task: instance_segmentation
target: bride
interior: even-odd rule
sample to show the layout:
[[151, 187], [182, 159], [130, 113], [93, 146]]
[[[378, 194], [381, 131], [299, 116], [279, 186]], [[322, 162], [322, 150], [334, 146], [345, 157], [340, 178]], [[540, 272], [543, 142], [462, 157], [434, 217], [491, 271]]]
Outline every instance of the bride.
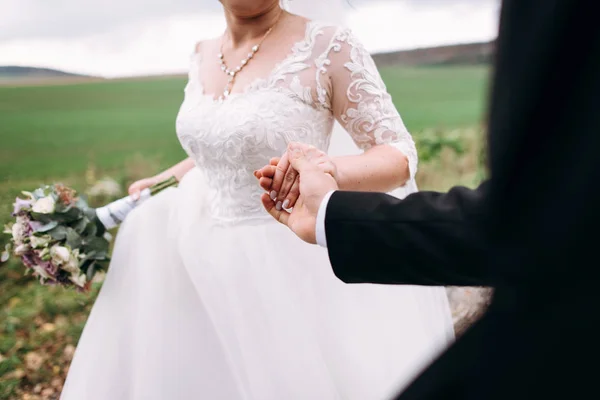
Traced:
[[[228, 26], [222, 37], [199, 43], [193, 53], [185, 97], [177, 119], [177, 135], [190, 158], [154, 177], [133, 184], [131, 194], [173, 174], [181, 181], [179, 187], [161, 193], [133, 211], [119, 230], [110, 270], [81, 337], [61, 398], [65, 400], [237, 399], [272, 400], [384, 399], [403, 387], [453, 339], [452, 321], [444, 288], [344, 284], [333, 275], [325, 249], [303, 243], [264, 211], [260, 199], [263, 192], [252, 173], [283, 153], [289, 141], [299, 141], [327, 150], [336, 119], [345, 132], [364, 152], [330, 159], [336, 164], [340, 187], [362, 190], [392, 191], [400, 197], [415, 190], [416, 150], [369, 55], [352, 32], [326, 23], [311, 21], [282, 9], [278, 0], [221, 0]], [[294, 0], [314, 12], [323, 3], [330, 15], [342, 2]]]

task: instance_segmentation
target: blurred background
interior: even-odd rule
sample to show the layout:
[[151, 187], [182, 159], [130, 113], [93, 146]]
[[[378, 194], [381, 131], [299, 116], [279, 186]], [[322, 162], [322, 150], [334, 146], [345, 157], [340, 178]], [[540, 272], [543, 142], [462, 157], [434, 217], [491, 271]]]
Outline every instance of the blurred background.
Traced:
[[[0, 0], [0, 224], [10, 222], [13, 201], [20, 191], [33, 189], [44, 183], [62, 182], [75, 188], [97, 206], [126, 194], [127, 185], [137, 179], [151, 175], [185, 158], [174, 132], [175, 118], [183, 96], [189, 58], [196, 41], [222, 34], [225, 26], [220, 4], [215, 0], [87, 0]], [[485, 114], [490, 68], [498, 24], [499, 0], [350, 0], [347, 24], [373, 54], [395, 103], [416, 141], [420, 157], [418, 182], [421, 189], [444, 190], [454, 185], [476, 186], [486, 175], [484, 141]], [[90, 295], [40, 286], [34, 278], [24, 275], [24, 267], [11, 260], [0, 265], [0, 399], [57, 399], [78, 339], [103, 278], [100, 274]], [[458, 319], [473, 311], [454, 308], [458, 330], [464, 329]], [[462, 290], [449, 296], [469, 296], [471, 292]], [[0, 245], [4, 248], [8, 235], [0, 236]], [[481, 298], [473, 294], [475, 304]]]

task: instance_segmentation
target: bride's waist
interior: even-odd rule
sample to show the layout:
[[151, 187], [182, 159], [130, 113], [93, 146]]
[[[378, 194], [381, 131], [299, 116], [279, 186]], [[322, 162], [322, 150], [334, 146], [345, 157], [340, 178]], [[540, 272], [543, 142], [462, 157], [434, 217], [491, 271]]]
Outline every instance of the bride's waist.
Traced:
[[221, 188], [213, 188], [207, 187], [205, 200], [206, 210], [211, 217], [219, 220], [232, 222], [248, 220], [267, 219], [271, 218], [262, 205], [261, 198], [262, 191], [260, 189], [250, 190], [239, 190], [234, 192], [222, 190]]
[[229, 179], [213, 179], [204, 172], [195, 168], [186, 175], [180, 185], [183, 195], [192, 196], [196, 199], [192, 202], [203, 209], [203, 214], [214, 219], [226, 222], [233, 222], [251, 220], [267, 220], [271, 218], [262, 205], [261, 200], [262, 190], [253, 176], [251, 182], [232, 175]]

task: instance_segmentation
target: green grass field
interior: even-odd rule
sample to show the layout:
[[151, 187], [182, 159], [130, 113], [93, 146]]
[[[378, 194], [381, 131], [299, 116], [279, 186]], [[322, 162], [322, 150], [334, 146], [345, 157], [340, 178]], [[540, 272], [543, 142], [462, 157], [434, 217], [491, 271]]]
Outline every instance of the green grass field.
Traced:
[[[85, 169], [92, 158], [101, 168], [120, 168], [126, 159], [137, 153], [152, 157], [159, 157], [165, 165], [175, 162], [184, 156], [178, 144], [174, 131], [174, 122], [182, 97], [185, 80], [180, 78], [167, 78], [150, 81], [118, 81], [67, 86], [0, 87], [0, 175], [5, 179], [37, 179], [68, 175], [75, 171]], [[460, 127], [476, 123], [481, 117], [487, 70], [482, 67], [467, 68], [385, 69], [383, 74], [389, 90], [408, 127], [414, 131], [434, 126], [447, 127]]]
[[[175, 119], [183, 94], [184, 78], [162, 78], [150, 80], [129, 80], [56, 86], [0, 87], [0, 223], [8, 222], [14, 198], [22, 189], [32, 189], [40, 184], [58, 181], [83, 189], [104, 175], [112, 176], [124, 187], [134, 179], [151, 174], [180, 160], [185, 156], [179, 145], [174, 131]], [[49, 398], [59, 392], [75, 345], [100, 284], [96, 284], [91, 296], [40, 286], [30, 278], [22, 276], [22, 267], [14, 263], [0, 265], [0, 398]], [[480, 124], [483, 118], [489, 69], [482, 67], [432, 67], [407, 69], [387, 68], [382, 70], [383, 77], [406, 124], [423, 152], [438, 148], [439, 137], [458, 140], [464, 148], [460, 154], [442, 149], [434, 158], [421, 163], [418, 176], [421, 187], [442, 189], [454, 183], [474, 184], [478, 178], [478, 161], [481, 138]]]

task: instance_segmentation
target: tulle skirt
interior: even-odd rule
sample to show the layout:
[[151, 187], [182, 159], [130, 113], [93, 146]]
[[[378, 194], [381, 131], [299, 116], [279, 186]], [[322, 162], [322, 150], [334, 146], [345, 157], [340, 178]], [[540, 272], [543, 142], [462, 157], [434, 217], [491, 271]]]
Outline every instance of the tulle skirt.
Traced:
[[[405, 286], [346, 285], [333, 275], [326, 249], [303, 243], [285, 227], [268, 218], [227, 224], [210, 217], [202, 203], [201, 172], [195, 169], [188, 173], [177, 189], [170, 189], [152, 198], [131, 213], [119, 231], [110, 268], [78, 345], [61, 398], [65, 400], [157, 400], [177, 399], [276, 400], [385, 399], [404, 387], [453, 340], [455, 336], [445, 288]], [[373, 264], [378, 261], [374, 251]]]

